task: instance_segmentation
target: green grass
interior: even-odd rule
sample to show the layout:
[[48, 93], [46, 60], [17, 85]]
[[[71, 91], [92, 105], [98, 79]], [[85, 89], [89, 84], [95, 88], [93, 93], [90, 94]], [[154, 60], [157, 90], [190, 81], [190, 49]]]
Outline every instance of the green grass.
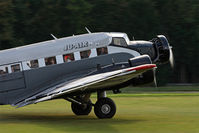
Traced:
[[[132, 133], [199, 133], [199, 93], [161, 93], [149, 94], [143, 93], [141, 94], [128, 94], [110, 95], [112, 99], [116, 102], [117, 108], [117, 113], [113, 119], [97, 119], [93, 112], [88, 116], [75, 116], [72, 112], [70, 108], [70, 103], [63, 100], [47, 101], [49, 102], [40, 103], [36, 105], [31, 105], [23, 108], [15, 109], [9, 106], [0, 106], [0, 133], [67, 133], [71, 132], [100, 133], [106, 132], [111, 133], [118, 133], [122, 132], [127, 133], [127, 132]], [[91, 100], [95, 101], [95, 96], [93, 96]]]
[[198, 91], [199, 93], [199, 86], [167, 86], [163, 87], [127, 87], [121, 90], [124, 92], [167, 92], [165, 91], [170, 92], [183, 91], [187, 92], [186, 91], [190, 92], [188, 91]]

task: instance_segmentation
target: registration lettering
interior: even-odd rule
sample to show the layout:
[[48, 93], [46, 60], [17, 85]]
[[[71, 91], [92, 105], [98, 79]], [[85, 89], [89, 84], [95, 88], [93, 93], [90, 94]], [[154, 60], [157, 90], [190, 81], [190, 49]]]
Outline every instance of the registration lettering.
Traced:
[[88, 47], [89, 47], [89, 42], [87, 41], [83, 42], [77, 43], [67, 45], [64, 47], [64, 51], [72, 50], [77, 49]]

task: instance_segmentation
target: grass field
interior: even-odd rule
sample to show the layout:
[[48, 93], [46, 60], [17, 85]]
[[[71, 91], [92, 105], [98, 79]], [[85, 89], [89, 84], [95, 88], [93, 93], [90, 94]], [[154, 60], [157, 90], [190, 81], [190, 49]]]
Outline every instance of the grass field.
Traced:
[[127, 87], [121, 90], [124, 92], [129, 92], [127, 93], [132, 92], [171, 92], [182, 91], [184, 92], [197, 91], [199, 92], [199, 86], [197, 85], [195, 86], [172, 86], [156, 87]]
[[[118, 133], [122, 132], [125, 133], [129, 132], [134, 133], [199, 133], [199, 93], [193, 92], [195, 93], [161, 93], [149, 94], [145, 93], [139, 94], [129, 94], [109, 95], [116, 102], [117, 108], [117, 113], [113, 119], [97, 119], [93, 112], [88, 116], [75, 116], [72, 112], [70, 108], [70, 103], [63, 100], [50, 101], [33, 105], [18, 109], [8, 106], [0, 106], [0, 133], [66, 133], [73, 132], [80, 133], [78, 132], [93, 133], [93, 132], [100, 133], [105, 133], [103, 132], [112, 133]], [[91, 100], [95, 101], [95, 96], [93, 96]]]

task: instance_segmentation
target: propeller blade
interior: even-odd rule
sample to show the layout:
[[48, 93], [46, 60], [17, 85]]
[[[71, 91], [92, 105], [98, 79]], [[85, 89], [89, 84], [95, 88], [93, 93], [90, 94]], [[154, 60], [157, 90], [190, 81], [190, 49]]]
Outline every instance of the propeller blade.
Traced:
[[171, 45], [169, 48], [170, 54], [169, 61], [172, 68], [174, 68], [174, 58], [173, 53]]
[[157, 89], [157, 85], [156, 74], [156, 69], [153, 69], [154, 79], [154, 85]]

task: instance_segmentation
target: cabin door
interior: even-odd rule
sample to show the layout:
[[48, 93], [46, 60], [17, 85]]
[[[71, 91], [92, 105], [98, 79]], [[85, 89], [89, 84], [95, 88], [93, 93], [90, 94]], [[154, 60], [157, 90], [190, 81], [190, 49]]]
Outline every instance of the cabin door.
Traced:
[[24, 75], [23, 71], [22, 64], [23, 63], [20, 62], [16, 63], [0, 66], [0, 93], [12, 91], [21, 89], [25, 89], [26, 88]]

